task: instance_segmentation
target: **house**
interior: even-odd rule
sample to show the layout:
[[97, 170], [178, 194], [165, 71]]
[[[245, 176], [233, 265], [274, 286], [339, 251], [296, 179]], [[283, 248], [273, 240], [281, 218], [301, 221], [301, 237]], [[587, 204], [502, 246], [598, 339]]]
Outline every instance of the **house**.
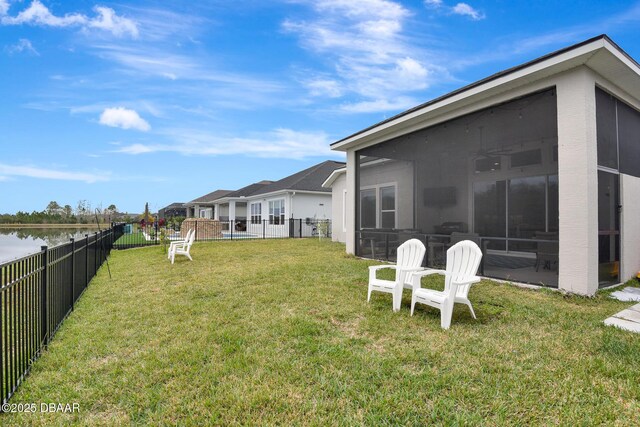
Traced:
[[159, 218], [163, 219], [170, 218], [178, 216], [182, 217], [186, 217], [187, 213], [187, 209], [183, 203], [175, 202], [158, 210], [158, 214]]
[[276, 181], [262, 181], [228, 194], [216, 200], [214, 205], [220, 216], [215, 218], [235, 224], [237, 229], [260, 234], [265, 232], [264, 227], [271, 229], [266, 232], [270, 235], [282, 235], [282, 233], [276, 233], [275, 229], [289, 226], [285, 221], [290, 218], [303, 219], [308, 219], [307, 223], [314, 219], [331, 219], [331, 189], [321, 186], [327, 178], [336, 168], [344, 167], [344, 163], [328, 160]]
[[413, 236], [427, 243], [427, 265], [442, 265], [444, 252], [456, 240], [473, 239], [483, 248], [483, 272], [485, 276], [556, 287], [569, 292], [592, 295], [600, 288], [625, 281], [640, 269], [640, 69], [640, 65], [604, 34], [491, 76], [399, 114], [331, 144], [333, 149], [347, 153], [346, 167], [335, 170], [323, 184], [332, 188], [333, 239], [345, 241], [347, 252], [363, 257], [393, 259], [397, 245]]
[[259, 182], [251, 184], [240, 189], [229, 193], [215, 200], [214, 203], [215, 216], [212, 218], [225, 222], [230, 222], [235, 223], [239, 221], [244, 224], [247, 218], [247, 198], [257, 192], [264, 187], [274, 182], [272, 181], [264, 180]]
[[232, 192], [231, 190], [223, 190], [219, 189], [184, 204], [186, 211], [186, 218], [206, 218], [213, 219], [215, 214], [213, 201]]

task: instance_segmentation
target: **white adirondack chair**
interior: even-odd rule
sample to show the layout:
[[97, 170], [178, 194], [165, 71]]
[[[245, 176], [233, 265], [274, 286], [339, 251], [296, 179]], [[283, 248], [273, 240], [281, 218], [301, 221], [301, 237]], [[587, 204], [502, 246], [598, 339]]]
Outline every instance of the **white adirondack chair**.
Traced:
[[189, 229], [186, 234], [184, 240], [181, 240], [171, 241], [169, 246], [168, 253], [168, 259], [171, 259], [171, 255], [176, 246], [180, 245], [184, 245], [189, 240], [192, 233], [194, 233], [194, 229]]
[[[403, 288], [407, 288], [412, 289], [410, 279], [412, 273], [423, 270], [422, 264], [426, 249], [424, 245], [420, 240], [414, 239], [410, 239], [398, 247], [397, 252], [397, 261], [396, 265], [389, 265], [369, 266], [369, 273], [368, 297], [367, 301], [370, 301], [372, 291], [384, 292], [392, 294], [392, 306], [394, 312], [400, 309]], [[386, 280], [377, 278], [376, 273], [380, 270], [386, 268], [395, 269], [395, 280]]]
[[195, 239], [195, 233], [192, 233], [188, 241], [187, 241], [181, 245], [176, 245], [171, 253], [171, 263], [173, 264], [175, 260], [175, 255], [185, 255], [188, 259], [192, 261], [192, 258], [190, 254], [190, 249]]
[[[459, 303], [466, 304], [469, 308], [474, 319], [476, 318], [472, 305], [468, 298], [468, 294], [471, 284], [481, 281], [476, 275], [482, 256], [482, 252], [475, 242], [466, 240], [457, 243], [447, 250], [446, 270], [429, 270], [413, 273], [411, 280], [413, 288], [411, 307], [411, 315], [413, 315], [416, 303], [421, 303], [440, 309], [441, 313], [441, 327], [446, 330], [450, 327], [454, 304]], [[421, 288], [421, 278], [432, 274], [441, 274], [445, 276], [445, 285], [444, 292]]]

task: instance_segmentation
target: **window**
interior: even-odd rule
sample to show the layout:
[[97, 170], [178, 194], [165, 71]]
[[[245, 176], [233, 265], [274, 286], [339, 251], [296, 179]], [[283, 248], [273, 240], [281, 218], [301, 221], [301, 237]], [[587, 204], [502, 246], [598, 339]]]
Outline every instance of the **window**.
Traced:
[[280, 200], [269, 201], [269, 224], [276, 224], [274, 225], [284, 224], [285, 218], [285, 214], [284, 199], [278, 199]]
[[387, 228], [391, 229], [396, 227], [396, 189], [394, 184], [390, 186], [383, 186], [372, 188], [362, 189], [360, 193], [360, 215], [361, 213], [360, 224], [360, 228]]
[[376, 189], [366, 189], [361, 191], [360, 203], [361, 221], [361, 228], [376, 228], [377, 223], [376, 218]]
[[380, 223], [382, 228], [395, 228], [395, 187], [391, 186], [380, 188], [380, 206], [381, 204], [380, 213]]
[[262, 220], [261, 215], [261, 206], [262, 206], [260, 202], [256, 203], [252, 203], [250, 206], [250, 216], [251, 224], [260, 224]]

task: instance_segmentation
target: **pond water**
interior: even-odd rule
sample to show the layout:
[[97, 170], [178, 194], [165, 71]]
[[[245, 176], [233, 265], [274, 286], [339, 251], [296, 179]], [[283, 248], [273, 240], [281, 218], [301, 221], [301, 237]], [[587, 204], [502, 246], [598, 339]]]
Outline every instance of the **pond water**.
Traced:
[[70, 238], [84, 238], [86, 234], [92, 234], [98, 230], [95, 228], [88, 229], [74, 228], [0, 228], [0, 264], [40, 251], [42, 245], [46, 245], [51, 247], [68, 242]]

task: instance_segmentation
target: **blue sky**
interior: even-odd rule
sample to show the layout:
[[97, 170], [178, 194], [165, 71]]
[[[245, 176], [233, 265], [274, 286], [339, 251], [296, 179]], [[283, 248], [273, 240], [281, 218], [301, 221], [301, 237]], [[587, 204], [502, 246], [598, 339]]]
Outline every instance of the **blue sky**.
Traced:
[[635, 59], [640, 59], [640, 1], [510, 1], [274, 0], [125, 2], [0, 0], [0, 214], [44, 209], [50, 200], [75, 207], [79, 200], [86, 200], [94, 207], [114, 204], [122, 211], [141, 212], [146, 201], [154, 211], [173, 201], [185, 202], [219, 188], [232, 190], [262, 179], [278, 179], [326, 159], [344, 160], [343, 154], [329, 151], [330, 143], [413, 106], [504, 69], [605, 32]]

